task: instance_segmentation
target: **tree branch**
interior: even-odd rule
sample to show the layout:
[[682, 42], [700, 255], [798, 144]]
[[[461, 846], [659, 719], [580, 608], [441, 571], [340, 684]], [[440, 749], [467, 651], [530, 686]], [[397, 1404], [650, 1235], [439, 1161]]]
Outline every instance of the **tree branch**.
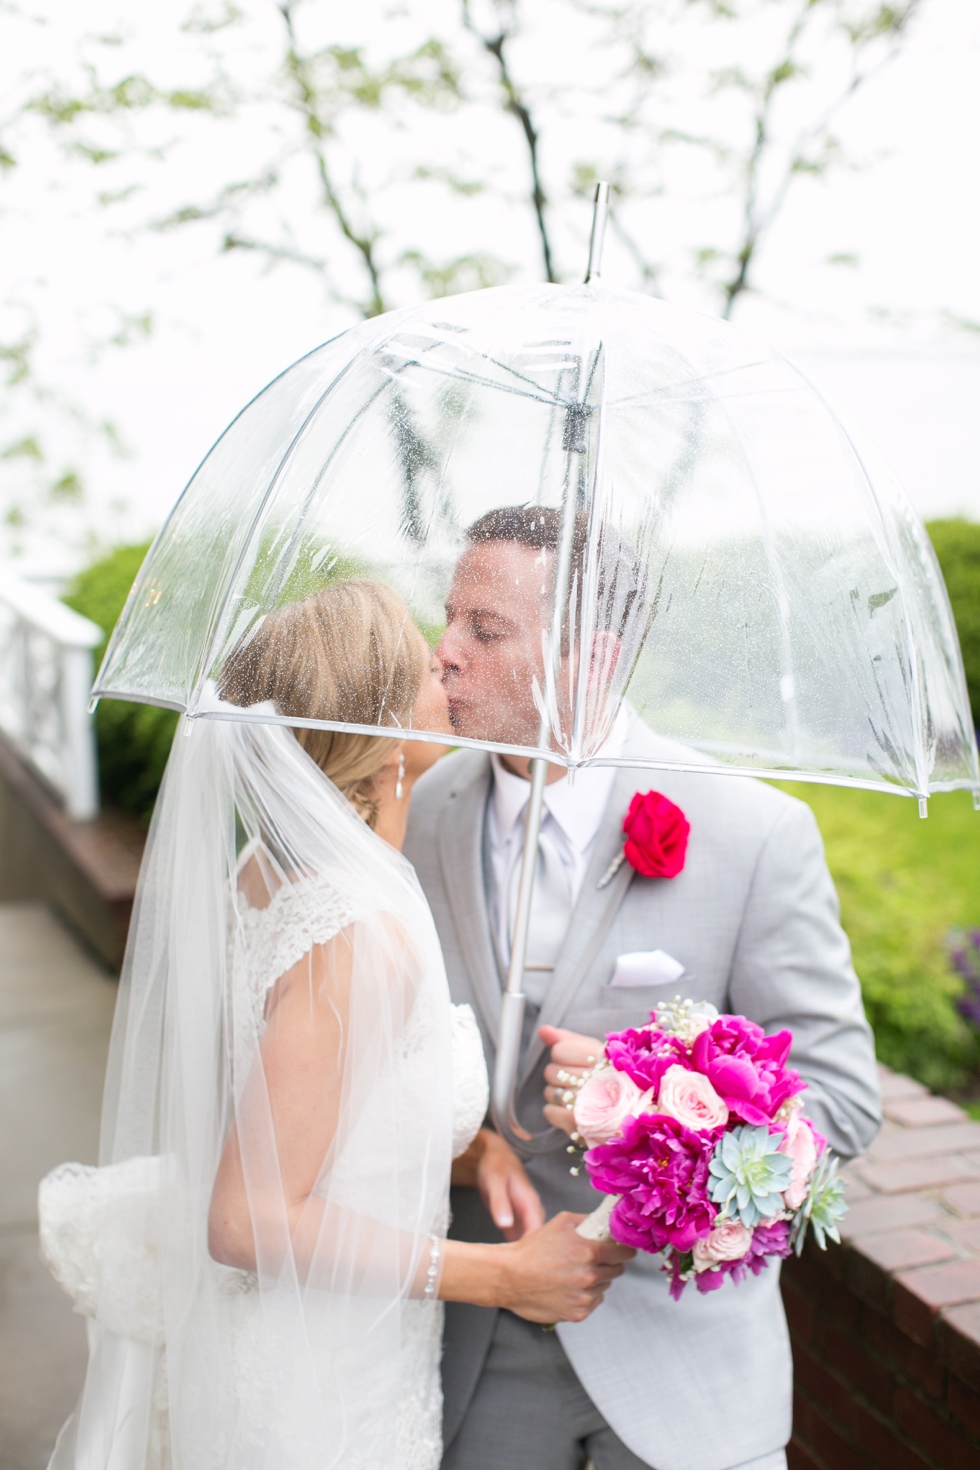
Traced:
[[[496, 35], [485, 35], [472, 19], [470, 0], [462, 0], [462, 14], [464, 26], [495, 60], [500, 83], [504, 96], [504, 106], [517, 120], [521, 127], [527, 147], [532, 181], [532, 203], [536, 218], [543, 260], [545, 278], [550, 284], [556, 281], [550, 240], [545, 211], [548, 203], [541, 180], [538, 154], [539, 136], [529, 107], [524, 95], [514, 82], [505, 51], [505, 46], [513, 37], [515, 28], [500, 26]], [[501, 8], [500, 0], [497, 1], [498, 14]]]
[[287, 74], [294, 82], [296, 90], [296, 107], [305, 120], [307, 147], [314, 160], [324, 201], [332, 213], [343, 235], [358, 253], [368, 278], [370, 295], [366, 304], [360, 303], [359, 308], [366, 318], [383, 313], [386, 309], [375, 249], [380, 233], [377, 229], [360, 234], [354, 226], [333, 182], [327, 162], [323, 139], [327, 131], [317, 107], [317, 90], [311, 79], [309, 60], [300, 54], [294, 21], [294, 0], [280, 0], [279, 7], [287, 33], [288, 49], [285, 63]]
[[[794, 179], [801, 173], [820, 171], [826, 166], [812, 162], [812, 149], [822, 141], [826, 144], [831, 121], [856, 92], [898, 55], [905, 32], [921, 0], [908, 0], [900, 11], [883, 5], [877, 17], [862, 28], [843, 25], [853, 49], [853, 70], [847, 83], [813, 123], [798, 133], [787, 162], [765, 208], [759, 207], [759, 176], [770, 144], [772, 112], [779, 90], [803, 71], [796, 61], [796, 49], [820, 0], [803, 0], [801, 10], [789, 30], [782, 60], [765, 76], [759, 96], [759, 105], [756, 112], [754, 142], [746, 164], [742, 242], [735, 257], [736, 271], [724, 288], [723, 318], [729, 319], [740, 295], [751, 289], [750, 277], [763, 237], [768, 233], [783, 207]], [[884, 35], [892, 36], [892, 44], [885, 54], [867, 66], [860, 65], [866, 47]]]

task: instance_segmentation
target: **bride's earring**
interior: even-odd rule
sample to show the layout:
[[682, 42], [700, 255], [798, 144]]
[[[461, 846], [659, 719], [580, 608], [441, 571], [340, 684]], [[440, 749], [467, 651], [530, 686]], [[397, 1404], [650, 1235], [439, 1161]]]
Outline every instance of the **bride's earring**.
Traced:
[[405, 773], [405, 762], [403, 753], [399, 753], [398, 770], [398, 775], [395, 788], [395, 799], [400, 800], [403, 796], [403, 784]]

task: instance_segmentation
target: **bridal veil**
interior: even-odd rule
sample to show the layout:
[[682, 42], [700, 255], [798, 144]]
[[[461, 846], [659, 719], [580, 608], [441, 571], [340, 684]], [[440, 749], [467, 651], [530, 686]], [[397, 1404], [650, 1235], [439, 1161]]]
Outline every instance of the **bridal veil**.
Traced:
[[[46, 1250], [89, 1318], [90, 1362], [83, 1393], [53, 1455], [54, 1470], [327, 1470], [330, 1466], [394, 1470], [409, 1463], [398, 1433], [399, 1408], [422, 1335], [433, 1341], [432, 1238], [445, 1235], [453, 1120], [448, 989], [436, 932], [411, 867], [367, 828], [286, 728], [233, 718], [182, 722], [150, 829], [111, 1044], [98, 1171], [69, 1166], [48, 1184]], [[341, 1036], [331, 1073], [310, 1083], [309, 1109], [327, 1109], [329, 1140], [312, 1193], [298, 1215], [285, 1189], [262, 1051], [271, 985], [292, 965], [311, 965], [317, 952]], [[254, 1249], [254, 1270], [219, 1264], [209, 1250], [209, 1214], [216, 1174], [231, 1130], [237, 1135]], [[87, 1229], [90, 1250], [76, 1248]]]

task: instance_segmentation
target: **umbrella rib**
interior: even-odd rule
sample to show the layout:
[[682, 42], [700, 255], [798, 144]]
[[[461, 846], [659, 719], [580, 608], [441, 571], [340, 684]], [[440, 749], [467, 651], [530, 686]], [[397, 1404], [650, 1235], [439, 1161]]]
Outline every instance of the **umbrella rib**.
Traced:
[[[477, 351], [474, 355], [496, 366], [519, 381], [529, 384], [537, 392], [525, 396], [537, 397], [543, 394], [542, 402], [562, 401], [548, 395], [535, 380], [520, 372], [511, 365], [484, 351]], [[499, 388], [503, 391], [518, 391], [513, 389], [509, 390], [489, 379], [480, 378], [473, 374], [464, 371], [458, 374], [486, 387]], [[457, 342], [449, 344], [445, 340], [432, 342], [432, 348], [445, 345], [461, 345]], [[417, 357], [409, 360], [419, 366], [428, 366]], [[571, 347], [571, 342], [566, 343], [557, 341], [550, 345]], [[388, 346], [397, 343], [397, 338], [391, 338]]]
[[[449, 374], [435, 365], [424, 361], [420, 358], [412, 358], [400, 369], [384, 368], [394, 377], [408, 366], [414, 366], [429, 372], [471, 383], [483, 387], [549, 404], [562, 402], [555, 395], [549, 396], [536, 384], [537, 391], [532, 393], [513, 386], [495, 382], [491, 378], [482, 377], [474, 372], [458, 368]], [[481, 353], [488, 362], [494, 360]], [[497, 366], [506, 367], [502, 363]]]
[[209, 667], [215, 651], [215, 643], [232, 595], [232, 591], [240, 574], [257, 528], [281, 480], [284, 470], [301, 438], [306, 432], [311, 422], [323, 403], [356, 362], [366, 355], [367, 348], [362, 348], [352, 356], [335, 375], [330, 383], [318, 397], [294, 435], [283, 454], [255, 513], [232, 572], [228, 580], [226, 592], [214, 616], [206, 648], [196, 671], [194, 683], [196, 689], [204, 669]]
[[[225, 614], [233, 587], [241, 571], [246, 553], [252, 541], [257, 526], [278, 484], [295, 447], [324, 402], [358, 361], [366, 357], [384, 343], [386, 337], [383, 333], [357, 350], [335, 375], [329, 384], [319, 396], [290, 442], [280, 461], [254, 516], [228, 584], [228, 589], [215, 615], [205, 657], [200, 661], [195, 677], [195, 687], [199, 681], [202, 669], [208, 667], [213, 656], [215, 640]], [[406, 313], [402, 325], [421, 309], [417, 308]]]
[[611, 401], [608, 407], [616, 407], [641, 404], [645, 401], [663, 401], [677, 389], [685, 389], [698, 384], [705, 384], [730, 375], [765, 365], [768, 359], [757, 359], [756, 361], [718, 370], [707, 374], [692, 375], [687, 379], [669, 388], [640, 395], [629, 396]]
[[[388, 386], [386, 381], [371, 395], [349, 421], [321, 466], [306, 494], [299, 509], [299, 513], [295, 518], [296, 529], [290, 539], [289, 547], [290, 553], [295, 545], [307, 510], [322, 482], [323, 478], [349, 434], [365, 413]], [[277, 598], [285, 580], [285, 573], [278, 578], [274, 588], [273, 601]], [[283, 557], [282, 562], [284, 567], [288, 562], [288, 558]]]
[[[477, 356], [499, 368], [519, 381], [527, 383], [537, 390], [539, 394], [545, 392], [535, 380], [520, 372], [511, 365], [498, 359], [488, 352], [478, 352]], [[486, 386], [495, 386], [491, 380], [486, 380]], [[549, 397], [546, 401], [552, 401]]]
[[891, 529], [885, 515], [872, 477], [869, 473], [859, 450], [844, 425], [833, 412], [823, 395], [796, 366], [783, 359], [802, 381], [818, 398], [828, 412], [849, 446], [860, 468], [862, 477], [872, 499], [891, 565], [889, 569], [895, 578], [909, 652], [910, 695], [911, 711], [915, 727], [916, 748], [913, 757], [919, 798], [928, 797], [930, 788], [929, 775], [924, 772], [920, 748], [924, 734], [924, 722], [923, 700], [913, 631], [904, 584], [892, 543]]
[[[183, 502], [203, 467], [214, 451], [253, 404], [276, 383], [302, 363], [338, 340], [345, 334], [341, 332], [315, 347], [287, 367], [250, 399], [248, 403], [237, 413], [219, 437], [199, 462], [153, 540], [128, 596], [126, 603], [108, 642], [93, 688], [97, 690], [102, 669], [108, 668], [117, 644], [121, 642], [127, 623], [127, 613], [137, 587], [142, 585], [143, 572], [151, 563], [156, 548], [163, 543], [169, 528], [180, 510]], [[168, 703], [161, 707], [185, 710], [187, 706]], [[246, 549], [254, 528], [250, 526], [245, 543]], [[237, 575], [241, 562], [240, 557], [233, 575]], [[225, 603], [223, 603], [218, 616], [223, 615]]]

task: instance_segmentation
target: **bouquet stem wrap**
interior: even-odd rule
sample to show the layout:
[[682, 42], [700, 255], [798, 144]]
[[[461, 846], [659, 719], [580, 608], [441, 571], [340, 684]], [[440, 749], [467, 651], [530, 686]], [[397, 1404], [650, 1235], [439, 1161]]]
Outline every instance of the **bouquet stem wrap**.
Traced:
[[611, 1195], [606, 1195], [599, 1206], [588, 1215], [577, 1227], [577, 1233], [584, 1238], [596, 1241], [604, 1241], [611, 1238], [610, 1219], [613, 1209], [618, 1202], [618, 1197]]

